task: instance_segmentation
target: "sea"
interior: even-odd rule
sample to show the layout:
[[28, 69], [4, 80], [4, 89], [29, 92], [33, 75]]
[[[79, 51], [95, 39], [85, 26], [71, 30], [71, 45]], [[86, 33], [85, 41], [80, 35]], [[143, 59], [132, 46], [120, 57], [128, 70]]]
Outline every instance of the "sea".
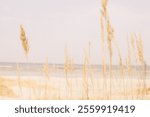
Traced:
[[[14, 63], [4, 62], [0, 62], [0, 76], [16, 76], [18, 73], [17, 64], [19, 67], [19, 71], [22, 76], [43, 76], [44, 74], [43, 70], [44, 68], [44, 64], [42, 63]], [[50, 76], [55, 77], [59, 77], [57, 78], [64, 77], [65, 77], [64, 64], [49, 64], [49, 72]], [[83, 65], [81, 64], [78, 64], [74, 65], [74, 72], [67, 75], [70, 75], [72, 77], [81, 77], [83, 74]], [[95, 77], [100, 77], [102, 73], [102, 66], [100, 65], [90, 65], [90, 67], [94, 73]], [[132, 68], [133, 68], [137, 71], [141, 72], [142, 68], [139, 66], [132, 66]], [[113, 65], [112, 67], [113, 71], [119, 70], [120, 68], [121, 67], [117, 65]], [[147, 75], [150, 75], [150, 66], [148, 66], [147, 65], [146, 70]], [[109, 66], [106, 66], [106, 72], [110, 71], [109, 70]]]

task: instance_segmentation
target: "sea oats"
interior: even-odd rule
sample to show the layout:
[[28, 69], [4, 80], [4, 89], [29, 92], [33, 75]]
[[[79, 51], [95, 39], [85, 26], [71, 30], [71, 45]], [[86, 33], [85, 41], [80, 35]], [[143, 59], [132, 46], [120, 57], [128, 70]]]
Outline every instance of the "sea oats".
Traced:
[[22, 25], [20, 25], [20, 37], [24, 51], [25, 51], [25, 55], [27, 56], [29, 52], [29, 46], [28, 39], [27, 39], [25, 31]]
[[107, 18], [107, 6], [108, 0], [101, 0], [102, 7], [101, 12], [105, 19]]

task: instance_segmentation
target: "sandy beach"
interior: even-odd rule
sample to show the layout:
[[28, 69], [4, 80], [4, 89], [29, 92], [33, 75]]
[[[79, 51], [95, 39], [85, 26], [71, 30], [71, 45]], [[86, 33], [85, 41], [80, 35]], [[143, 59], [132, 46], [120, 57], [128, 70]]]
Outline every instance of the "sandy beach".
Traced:
[[128, 78], [124, 79], [114, 78], [110, 81], [110, 79], [106, 79], [106, 80], [98, 78], [87, 78], [87, 83], [85, 83], [85, 79], [81, 78], [68, 78], [68, 85], [65, 78], [54, 78], [54, 77], [47, 79], [46, 77], [38, 76], [40, 77], [30, 76], [22, 77], [19, 79], [15, 76], [3, 76], [1, 77], [0, 78], [0, 99], [20, 99], [41, 100], [43, 99], [54, 100], [96, 100], [117, 99], [121, 100], [125, 99], [129, 100], [134, 99], [150, 99], [150, 79], [146, 79], [145, 90], [143, 87], [143, 83], [142, 85], [143, 80], [135, 79], [134, 78], [130, 79]]

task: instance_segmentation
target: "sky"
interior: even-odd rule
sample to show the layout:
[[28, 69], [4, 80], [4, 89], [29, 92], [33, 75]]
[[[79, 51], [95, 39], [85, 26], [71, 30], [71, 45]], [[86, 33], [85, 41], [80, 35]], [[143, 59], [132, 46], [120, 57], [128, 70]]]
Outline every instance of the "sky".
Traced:
[[[101, 45], [100, 22], [100, 11], [101, 7], [100, 0], [0, 0], [0, 62], [27, 62], [24, 53], [19, 36], [20, 34], [19, 26], [23, 25], [27, 36], [29, 40], [30, 49], [28, 58], [28, 62], [38, 63], [37, 62], [43, 63], [47, 57], [50, 63], [64, 63], [64, 53], [65, 45], [67, 45], [69, 55], [74, 58], [75, 63], [79, 64], [83, 63], [84, 57], [84, 49], [87, 49], [89, 41], [91, 42], [91, 62], [94, 64], [101, 64]], [[150, 0], [109, 0], [108, 5], [108, 9], [111, 22], [115, 30], [115, 38], [120, 48], [123, 58], [126, 59], [127, 53], [127, 35], [131, 33], [140, 33], [143, 38], [144, 52], [146, 63], [150, 65], [150, 53], [149, 55], [150, 43], [149, 36], [150, 30], [149, 31], [150, 23], [150, 6], [149, 8]], [[116, 64], [118, 63], [118, 56], [114, 48], [113, 57], [113, 63]]]

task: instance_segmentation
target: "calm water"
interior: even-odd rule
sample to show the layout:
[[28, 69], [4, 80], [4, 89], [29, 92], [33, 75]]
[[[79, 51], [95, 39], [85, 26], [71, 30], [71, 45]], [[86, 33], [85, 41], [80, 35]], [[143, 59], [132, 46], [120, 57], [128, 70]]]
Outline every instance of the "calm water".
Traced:
[[[43, 70], [43, 64], [35, 63], [37, 64], [33, 63], [21, 63], [19, 64], [20, 68], [20, 71], [21, 75], [26, 76], [42, 76], [44, 75]], [[17, 63], [0, 63], [0, 76], [16, 76], [17, 74]], [[51, 76], [58, 77], [63, 77], [65, 76], [64, 69], [64, 65], [62, 64], [49, 64], [50, 74]], [[74, 71], [72, 76], [75, 77], [81, 77], [82, 75], [82, 65], [74, 65], [74, 70], [76, 71]], [[91, 66], [94, 71], [96, 77], [99, 77], [101, 73], [100, 73], [102, 69], [101, 65], [91, 65]], [[138, 71], [141, 71], [140, 67], [139, 67], [131, 66]], [[119, 66], [113, 66], [113, 70], [119, 70]], [[147, 74], [150, 74], [150, 66], [147, 66]]]

